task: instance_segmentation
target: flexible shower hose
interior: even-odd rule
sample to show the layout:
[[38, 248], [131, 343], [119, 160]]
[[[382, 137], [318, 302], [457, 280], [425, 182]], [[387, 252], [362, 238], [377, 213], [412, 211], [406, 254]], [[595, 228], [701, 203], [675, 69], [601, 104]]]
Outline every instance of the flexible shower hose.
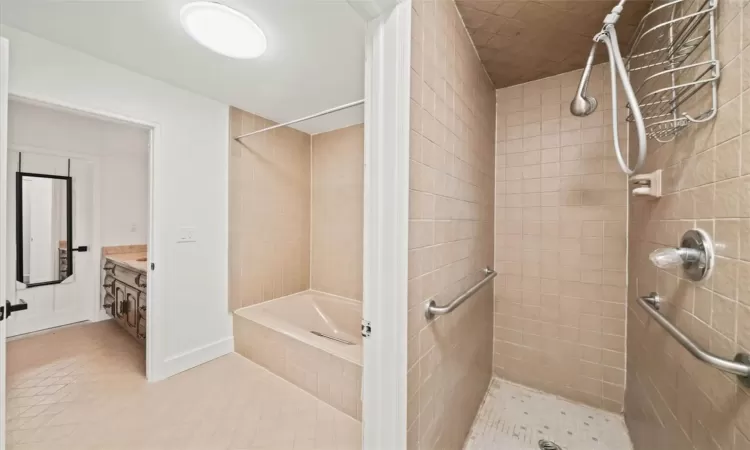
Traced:
[[[606, 25], [602, 31], [594, 37], [595, 41], [602, 42], [606, 45], [609, 55], [612, 97], [612, 119], [614, 146], [618, 162], [622, 170], [628, 175], [633, 175], [645, 162], [647, 147], [645, 125], [639, 105], [628, 76], [619, 48], [616, 32], [613, 25]], [[635, 165], [631, 170], [626, 161], [619, 144], [617, 90], [617, 80], [618, 74], [620, 79], [631, 110], [636, 128], [638, 141], [638, 156]]]

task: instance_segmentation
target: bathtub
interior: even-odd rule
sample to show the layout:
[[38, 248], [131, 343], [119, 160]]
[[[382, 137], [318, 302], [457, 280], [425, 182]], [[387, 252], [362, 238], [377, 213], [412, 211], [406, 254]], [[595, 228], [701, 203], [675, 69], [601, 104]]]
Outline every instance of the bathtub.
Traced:
[[263, 366], [272, 372], [358, 420], [361, 419], [362, 338], [360, 332], [362, 309], [361, 302], [321, 292], [309, 290], [236, 310], [234, 314], [234, 327], [235, 349], [238, 353]]

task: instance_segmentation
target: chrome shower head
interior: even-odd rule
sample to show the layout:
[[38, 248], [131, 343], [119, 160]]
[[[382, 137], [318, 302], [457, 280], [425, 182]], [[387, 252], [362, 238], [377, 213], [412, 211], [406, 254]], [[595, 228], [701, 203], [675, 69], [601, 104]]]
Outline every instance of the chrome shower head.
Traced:
[[577, 95], [572, 101], [570, 105], [570, 113], [576, 116], [584, 117], [589, 115], [595, 111], [598, 105], [597, 101], [594, 97], [588, 96]]
[[575, 96], [571, 102], [570, 107], [571, 114], [581, 117], [587, 116], [593, 113], [596, 109], [598, 103], [595, 98], [587, 95], [586, 91], [594, 60], [594, 56], [597, 43], [596, 41], [592, 47], [588, 58]]

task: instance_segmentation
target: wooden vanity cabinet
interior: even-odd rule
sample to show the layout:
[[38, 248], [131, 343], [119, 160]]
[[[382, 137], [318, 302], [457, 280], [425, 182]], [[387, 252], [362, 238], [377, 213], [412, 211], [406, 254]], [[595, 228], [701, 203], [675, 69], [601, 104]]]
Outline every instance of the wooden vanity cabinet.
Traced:
[[103, 268], [104, 272], [102, 289], [103, 295], [102, 303], [108, 314], [139, 342], [145, 343], [146, 335], [146, 298], [147, 278], [144, 273], [111, 262], [107, 259]]

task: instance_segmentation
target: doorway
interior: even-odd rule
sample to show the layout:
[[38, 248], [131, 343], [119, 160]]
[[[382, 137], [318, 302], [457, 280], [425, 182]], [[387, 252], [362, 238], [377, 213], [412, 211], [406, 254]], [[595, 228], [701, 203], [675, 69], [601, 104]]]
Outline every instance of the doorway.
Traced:
[[[150, 238], [151, 128], [19, 98], [10, 98], [8, 115], [8, 194], [7, 239], [8, 244], [7, 297], [14, 304], [24, 303], [28, 309], [6, 320], [8, 342], [7, 367], [9, 384], [56, 360], [89, 358], [93, 355], [120, 354], [119, 361], [109, 360], [124, 370], [146, 376], [147, 342], [148, 242]], [[103, 341], [110, 343], [101, 348], [84, 343]], [[67, 341], [64, 350], [53, 343]], [[8, 405], [8, 421], [14, 409]]]
[[6, 345], [7, 401], [3, 428], [14, 436], [9, 445], [17, 444], [24, 429], [31, 425], [29, 414], [39, 411], [32, 428], [42, 434], [54, 431], [53, 423], [36, 423], [45, 418], [54, 418], [57, 411], [76, 404], [75, 398], [87, 398], [98, 395], [96, 384], [89, 381], [104, 376], [118, 380], [118, 384], [140, 382], [146, 378], [148, 365], [148, 244], [151, 238], [151, 128], [22, 98], [12, 97], [8, 107], [8, 165], [5, 171], [8, 181], [6, 294], [11, 304], [23, 304], [27, 309], [5, 318], [7, 340]]
[[[31, 361], [45, 362], [41, 349], [38, 359], [28, 348], [41, 348], [21, 341], [28, 340], [45, 341], [40, 335], [52, 334], [62, 338], [74, 335], [84, 338], [89, 334], [110, 333], [113, 340], [119, 340], [117, 333], [128, 335], [140, 346], [140, 357], [135, 358], [141, 374], [145, 377], [147, 336], [148, 246], [151, 224], [149, 203], [151, 132], [150, 128], [20, 98], [10, 98], [8, 118], [8, 205], [7, 236], [9, 255], [7, 296], [12, 303], [25, 303], [28, 309], [7, 319], [8, 353], [8, 373], [11, 378], [18, 367], [13, 367], [15, 347], [26, 348], [22, 366]], [[92, 323], [111, 320], [120, 327], [91, 327]], [[82, 329], [70, 331], [73, 326]]]

